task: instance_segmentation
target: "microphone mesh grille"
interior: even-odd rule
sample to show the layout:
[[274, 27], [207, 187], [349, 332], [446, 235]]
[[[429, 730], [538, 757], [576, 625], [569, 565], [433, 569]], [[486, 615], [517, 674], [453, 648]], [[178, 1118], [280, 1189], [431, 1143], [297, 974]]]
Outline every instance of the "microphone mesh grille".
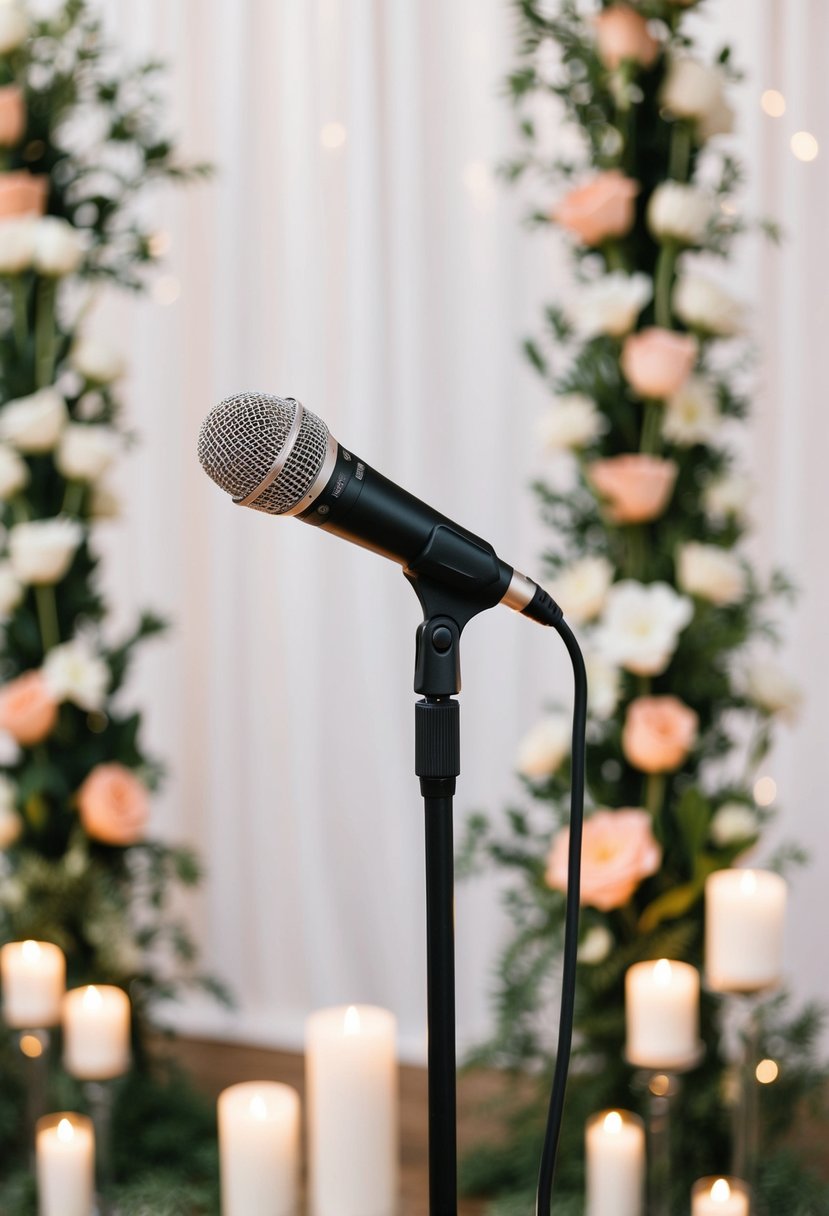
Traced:
[[[198, 443], [199, 459], [205, 471], [218, 486], [236, 499], [245, 498], [266, 478], [283, 449], [295, 416], [296, 404], [294, 400], [256, 393], [242, 393], [224, 400], [214, 407], [201, 426]], [[328, 444], [328, 428], [316, 415], [306, 409], [303, 416], [298, 436], [285, 464], [276, 478], [250, 506], [267, 513], [282, 514], [298, 505], [312, 487], [322, 467]]]

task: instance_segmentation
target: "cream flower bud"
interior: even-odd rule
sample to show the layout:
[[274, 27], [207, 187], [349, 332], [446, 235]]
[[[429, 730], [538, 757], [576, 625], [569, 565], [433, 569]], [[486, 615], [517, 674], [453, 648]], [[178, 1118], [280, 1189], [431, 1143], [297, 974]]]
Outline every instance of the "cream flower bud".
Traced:
[[76, 639], [55, 647], [48, 652], [42, 671], [48, 688], [57, 702], [70, 701], [87, 711], [100, 710], [105, 703], [111, 677], [109, 667], [87, 642], [81, 639]]
[[647, 218], [650, 230], [659, 240], [672, 240], [687, 245], [696, 245], [701, 242], [714, 213], [713, 205], [709, 196], [695, 186], [673, 181], [665, 181], [655, 188], [648, 205]]
[[55, 388], [44, 388], [28, 396], [11, 401], [0, 409], [0, 438], [21, 452], [35, 454], [51, 451], [57, 443], [68, 419], [68, 413], [64, 399]]
[[0, 54], [4, 55], [15, 49], [25, 41], [29, 28], [28, 20], [23, 8], [12, 0], [6, 0], [5, 4], [0, 2]]
[[64, 517], [20, 523], [11, 528], [9, 535], [9, 553], [14, 574], [23, 584], [54, 584], [65, 576], [83, 539], [83, 528], [77, 521]]
[[759, 827], [756, 815], [752, 808], [743, 803], [732, 802], [724, 804], [716, 811], [711, 820], [709, 828], [710, 835], [715, 844], [724, 848], [736, 843], [749, 842], [759, 834]]
[[742, 330], [744, 322], [743, 304], [712, 280], [696, 273], [687, 273], [679, 279], [673, 295], [673, 307], [677, 316], [689, 327], [709, 334], [725, 337], [736, 335]]
[[575, 561], [560, 571], [550, 584], [549, 591], [572, 623], [583, 624], [597, 617], [604, 606], [614, 574], [613, 565], [605, 557], [586, 557]]
[[570, 751], [572, 726], [569, 716], [562, 714], [554, 714], [542, 719], [524, 738], [519, 747], [517, 762], [518, 771], [526, 778], [536, 781], [546, 780], [554, 774]]
[[56, 458], [56, 464], [61, 473], [69, 480], [95, 481], [108, 469], [117, 454], [118, 446], [118, 434], [110, 427], [101, 425], [70, 423], [62, 435]]
[[11, 275], [18, 274], [30, 267], [33, 261], [35, 244], [35, 221], [29, 216], [14, 216], [0, 220], [0, 275]]
[[634, 326], [641, 311], [652, 297], [652, 283], [649, 276], [639, 273], [629, 274], [615, 270], [581, 289], [571, 308], [571, 315], [575, 326], [586, 339], [602, 333], [617, 337], [627, 334]]
[[605, 925], [596, 925], [587, 930], [578, 946], [578, 961], [585, 965], [596, 965], [604, 961], [609, 955], [614, 945], [613, 935]]
[[606, 421], [591, 398], [579, 393], [571, 393], [559, 397], [541, 419], [538, 428], [539, 438], [546, 449], [551, 453], [579, 449], [595, 441], [606, 428]]
[[90, 515], [93, 520], [100, 522], [115, 520], [121, 517], [123, 510], [122, 500], [111, 487], [98, 481], [93, 487], [90, 508]]
[[81, 234], [72, 224], [65, 220], [54, 216], [47, 216], [36, 221], [34, 244], [34, 264], [37, 271], [43, 275], [57, 277], [70, 274], [77, 270], [83, 260], [84, 250]]
[[725, 134], [733, 130], [734, 116], [725, 93], [725, 77], [721, 69], [704, 64], [690, 57], [680, 57], [671, 62], [662, 91], [662, 103], [675, 117], [694, 121], [697, 125], [697, 135], [703, 141], [717, 134]]
[[663, 428], [663, 438], [680, 446], [692, 446], [696, 444], [709, 444], [715, 440], [721, 428], [722, 422], [714, 386], [702, 376], [691, 376], [679, 390], [666, 401]]
[[29, 470], [26, 463], [14, 449], [4, 444], [0, 444], [0, 500], [7, 501], [15, 496], [29, 483]]
[[747, 587], [746, 572], [742, 561], [732, 552], [719, 546], [690, 542], [679, 547], [677, 555], [677, 578], [680, 588], [688, 594], [720, 606], [736, 603], [744, 598]]
[[702, 499], [706, 513], [715, 521], [723, 521], [729, 518], [743, 519], [747, 513], [754, 491], [754, 484], [750, 478], [738, 473], [728, 473], [709, 482], [703, 490]]
[[777, 713], [791, 718], [795, 716], [802, 702], [802, 692], [798, 684], [787, 670], [775, 660], [768, 658], [752, 662], [746, 674], [746, 694], [752, 702], [771, 715]]
[[83, 337], [75, 343], [70, 354], [70, 363], [86, 380], [99, 384], [108, 384], [123, 375], [125, 368], [125, 362], [120, 352], [101, 340], [93, 337]]

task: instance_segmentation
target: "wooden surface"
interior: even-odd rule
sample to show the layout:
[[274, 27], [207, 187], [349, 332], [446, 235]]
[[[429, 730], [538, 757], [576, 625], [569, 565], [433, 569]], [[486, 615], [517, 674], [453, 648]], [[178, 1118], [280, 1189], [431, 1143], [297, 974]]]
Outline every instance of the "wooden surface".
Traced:
[[[276, 1080], [292, 1085], [304, 1093], [303, 1060], [301, 1055], [203, 1040], [179, 1039], [171, 1043], [161, 1043], [157, 1050], [173, 1052], [177, 1060], [189, 1071], [195, 1083], [212, 1098], [229, 1084], [252, 1080]], [[428, 1216], [426, 1111], [427, 1087], [425, 1069], [403, 1066], [401, 1070], [401, 1121], [402, 1199], [401, 1216]], [[460, 1135], [462, 1144], [485, 1129], [485, 1124], [476, 1110], [482, 1099], [494, 1092], [492, 1079], [480, 1078], [471, 1086], [462, 1082], [459, 1095]], [[485, 1204], [465, 1199], [459, 1206], [459, 1216], [481, 1216]]]

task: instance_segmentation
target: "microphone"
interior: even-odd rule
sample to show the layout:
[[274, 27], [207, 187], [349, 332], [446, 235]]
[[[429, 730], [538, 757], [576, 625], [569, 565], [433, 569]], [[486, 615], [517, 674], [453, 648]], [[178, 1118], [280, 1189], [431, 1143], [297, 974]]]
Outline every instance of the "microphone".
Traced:
[[332, 436], [324, 422], [295, 399], [255, 393], [243, 393], [224, 399], [210, 411], [201, 427], [198, 443], [199, 460], [207, 475], [237, 503], [273, 515], [294, 516], [399, 563], [412, 581], [422, 578], [441, 585], [484, 609], [501, 603], [542, 624], [557, 626], [563, 617], [560, 608], [543, 588], [501, 560], [490, 544], [461, 527], [371, 468]]

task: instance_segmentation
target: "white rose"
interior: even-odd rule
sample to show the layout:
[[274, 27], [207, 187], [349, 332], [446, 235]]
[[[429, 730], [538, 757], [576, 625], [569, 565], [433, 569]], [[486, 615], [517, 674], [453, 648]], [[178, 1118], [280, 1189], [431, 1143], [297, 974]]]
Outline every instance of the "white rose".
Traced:
[[676, 648], [680, 632], [688, 625], [693, 615], [693, 604], [688, 598], [678, 595], [670, 585], [660, 582], [645, 585], [633, 580], [622, 580], [611, 587], [596, 640], [600, 651], [605, 659], [636, 674], [645, 675], [660, 675], [668, 665]]
[[11, 528], [9, 535], [9, 552], [13, 570], [17, 578], [24, 584], [52, 584], [61, 580], [67, 572], [83, 537], [83, 529], [77, 521], [64, 517], [21, 523]]
[[701, 242], [714, 213], [712, 202], [708, 195], [695, 186], [672, 181], [665, 181], [655, 188], [648, 205], [647, 217], [650, 230], [658, 239], [665, 240], [670, 239], [688, 245], [695, 245]]
[[767, 658], [752, 663], [746, 674], [746, 694], [759, 707], [769, 713], [779, 713], [788, 717], [794, 717], [802, 701], [801, 689], [787, 670], [775, 660]]
[[29, 217], [14, 217], [0, 220], [0, 275], [11, 275], [20, 273], [31, 266], [34, 254], [34, 237], [35, 221]]
[[8, 619], [18, 606], [23, 596], [23, 587], [15, 575], [10, 562], [4, 559], [0, 564], [0, 620]]
[[70, 356], [71, 365], [89, 381], [101, 384], [109, 383], [119, 378], [125, 371], [125, 362], [120, 352], [106, 343], [94, 337], [83, 337], [73, 346]]
[[15, 3], [6, 2], [0, 4], [0, 54], [6, 54], [20, 46], [26, 39], [29, 28], [27, 16], [21, 7]]
[[118, 444], [118, 434], [109, 426], [69, 423], [62, 436], [56, 457], [57, 468], [69, 480], [95, 481], [108, 469], [117, 454]]
[[620, 672], [618, 667], [608, 662], [600, 653], [587, 651], [584, 656], [588, 683], [588, 710], [592, 717], [601, 721], [607, 721], [613, 716], [617, 708], [621, 692]]
[[730, 517], [740, 519], [745, 516], [753, 496], [754, 484], [747, 476], [736, 473], [728, 473], [709, 482], [704, 489], [702, 497], [705, 511], [713, 520], [724, 520]]
[[107, 664], [88, 643], [79, 638], [55, 647], [49, 651], [42, 669], [44, 678], [52, 694], [57, 701], [70, 701], [87, 711], [100, 710], [104, 705], [110, 682], [110, 670]]
[[652, 297], [652, 283], [649, 276], [639, 273], [629, 275], [623, 272], [615, 271], [580, 289], [571, 309], [572, 320], [583, 337], [587, 339], [602, 333], [621, 337], [632, 329], [641, 311]]
[[758, 835], [759, 828], [755, 812], [744, 803], [726, 803], [716, 811], [710, 822], [709, 831], [712, 839], [719, 847], [726, 847], [732, 844], [751, 840]]
[[57, 443], [68, 419], [68, 411], [63, 397], [53, 388], [44, 388], [28, 396], [12, 400], [0, 409], [0, 439], [10, 444], [21, 452], [34, 454], [51, 451]]
[[597, 925], [588, 929], [578, 946], [578, 959], [580, 963], [587, 965], [596, 965], [602, 962], [607, 958], [614, 946], [614, 938], [610, 931], [603, 925]]
[[578, 449], [592, 442], [600, 436], [606, 428], [606, 422], [592, 399], [581, 393], [571, 393], [558, 398], [539, 423], [539, 438], [548, 451], [555, 452]]
[[701, 376], [691, 376], [677, 393], [667, 399], [664, 412], [663, 431], [664, 438], [680, 446], [711, 443], [717, 436], [721, 427], [721, 417], [714, 388], [710, 382]]
[[734, 113], [727, 100], [725, 89], [726, 82], [724, 74], [719, 68], [707, 65], [689, 57], [672, 59], [663, 87], [661, 99], [664, 106], [675, 116], [696, 121], [698, 137], [703, 141], [717, 134], [726, 134], [734, 129]]
[[678, 282], [673, 295], [673, 307], [677, 316], [690, 328], [718, 336], [729, 337], [741, 332], [744, 324], [744, 309], [742, 303], [710, 279], [697, 273], [692, 272], [683, 275]]
[[27, 464], [15, 450], [4, 444], [0, 444], [0, 500], [6, 501], [14, 497], [29, 483], [29, 470]]
[[554, 774], [570, 751], [572, 726], [569, 717], [562, 714], [555, 714], [542, 719], [525, 737], [519, 746], [517, 760], [518, 771], [526, 778], [537, 781], [545, 780]]
[[597, 616], [604, 606], [608, 590], [613, 580], [614, 568], [605, 557], [585, 557], [574, 562], [560, 571], [549, 587], [550, 594], [555, 598], [568, 618], [575, 624], [584, 624]]
[[47, 216], [36, 221], [34, 239], [34, 266], [41, 274], [51, 276], [60, 276], [69, 274], [75, 271], [83, 259], [84, 249], [81, 234], [72, 224], [65, 220], [54, 216]]
[[113, 520], [120, 518], [122, 513], [122, 501], [111, 487], [97, 482], [93, 488], [90, 510], [90, 517], [99, 522]]
[[8, 731], [0, 730], [0, 764], [4, 767], [12, 767], [19, 763], [22, 755], [21, 749], [14, 738]]
[[697, 542], [689, 542], [679, 547], [677, 554], [677, 581], [682, 590], [688, 594], [721, 606], [738, 602], [745, 596], [747, 583], [745, 569], [739, 558], [732, 552], [715, 545], [702, 544]]

